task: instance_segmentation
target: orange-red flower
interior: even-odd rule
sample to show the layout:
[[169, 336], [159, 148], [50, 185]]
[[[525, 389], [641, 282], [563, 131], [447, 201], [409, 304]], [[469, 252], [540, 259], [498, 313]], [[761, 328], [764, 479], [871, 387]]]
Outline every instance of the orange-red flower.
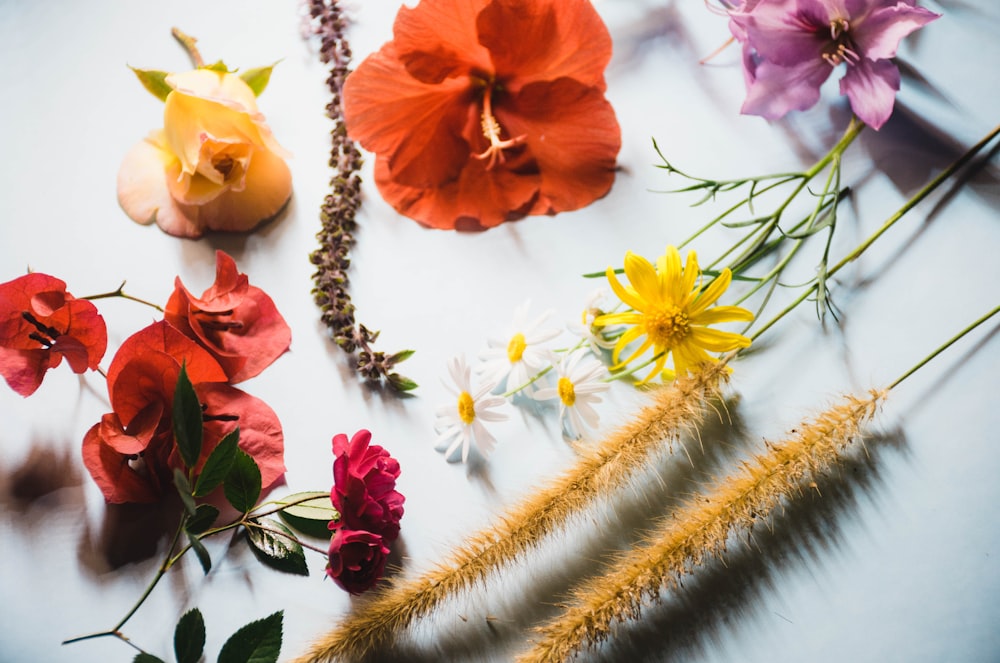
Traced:
[[260, 288], [250, 285], [246, 275], [238, 271], [235, 260], [223, 251], [217, 251], [216, 282], [197, 298], [185, 288], [179, 277], [175, 281], [175, 289], [167, 303], [164, 315], [165, 320], [206, 349], [224, 369], [230, 383], [237, 383], [255, 376], [288, 350], [291, 339], [291, 331], [270, 297]]
[[604, 70], [611, 56], [611, 38], [589, 0], [423, 0], [414, 8], [401, 7], [394, 24], [394, 39], [368, 58], [347, 78], [342, 99], [349, 135], [376, 154], [375, 176], [381, 195], [401, 213], [437, 229], [490, 227], [525, 215], [548, 214], [581, 208], [607, 193], [613, 183], [621, 133], [613, 109], [605, 98]]
[[108, 390], [113, 411], [107, 414], [85, 434], [82, 450], [84, 463], [108, 502], [116, 503], [157, 501], [173, 490], [173, 470], [184, 466], [172, 435], [173, 395], [183, 365], [203, 408], [204, 440], [196, 470], [200, 471], [211, 452], [226, 435], [240, 426], [240, 448], [254, 458], [261, 472], [262, 487], [268, 488], [285, 473], [283, 433], [276, 415], [264, 402], [226, 383], [226, 373], [208, 352], [166, 322], [160, 321], [149, 326], [124, 341], [108, 369]]
[[82, 373], [88, 369], [96, 369], [106, 350], [107, 334], [104, 320], [90, 301], [76, 298], [67, 292], [65, 281], [42, 273], [31, 273], [0, 285], [0, 373], [14, 391], [23, 396], [29, 396], [37, 390], [47, 370], [58, 366], [64, 357], [74, 372]]

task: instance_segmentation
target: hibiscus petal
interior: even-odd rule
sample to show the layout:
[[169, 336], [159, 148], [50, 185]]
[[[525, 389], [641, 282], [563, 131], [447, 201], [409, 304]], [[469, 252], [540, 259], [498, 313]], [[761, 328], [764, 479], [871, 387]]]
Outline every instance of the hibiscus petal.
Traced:
[[877, 131], [888, 120], [894, 107], [895, 95], [900, 86], [900, 75], [897, 67], [891, 60], [881, 60], [874, 62], [864, 59], [856, 65], [850, 67], [840, 82], [841, 93], [848, 96], [852, 110], [864, 123]]
[[859, 51], [870, 60], [886, 59], [895, 57], [900, 41], [911, 33], [930, 22], [935, 20], [941, 16], [922, 7], [910, 6], [900, 1], [896, 6], [879, 8], [854, 27], [851, 34]]
[[488, 0], [465, 0], [459, 3], [452, 0], [423, 0], [413, 8], [402, 7], [398, 13], [393, 27], [394, 41], [400, 61], [404, 63], [408, 73], [421, 82], [436, 84], [448, 77], [467, 75], [475, 71], [486, 72], [490, 70], [490, 57], [486, 49], [477, 41], [474, 27], [477, 16]]
[[457, 179], [470, 155], [470, 147], [461, 133], [474, 106], [474, 93], [469, 79], [449, 79], [439, 84], [428, 84], [409, 76], [393, 44], [389, 42], [378, 52], [370, 56], [346, 79], [343, 96], [344, 116], [351, 137], [370, 151], [377, 153], [397, 183], [412, 187], [438, 186]]
[[541, 176], [540, 196], [528, 214], [547, 214], [578, 209], [607, 194], [615, 178], [616, 158], [621, 146], [621, 133], [613, 108], [605, 98], [601, 86], [588, 86], [570, 78], [560, 78], [550, 83], [530, 83], [494, 109], [498, 120], [511, 136], [526, 136], [525, 141]]
[[589, 0], [493, 0], [479, 14], [476, 23], [480, 43], [488, 48], [498, 77], [510, 90], [518, 91], [525, 83], [555, 80], [562, 77], [572, 78], [584, 85], [605, 90], [604, 71], [612, 54], [612, 43], [607, 28]]

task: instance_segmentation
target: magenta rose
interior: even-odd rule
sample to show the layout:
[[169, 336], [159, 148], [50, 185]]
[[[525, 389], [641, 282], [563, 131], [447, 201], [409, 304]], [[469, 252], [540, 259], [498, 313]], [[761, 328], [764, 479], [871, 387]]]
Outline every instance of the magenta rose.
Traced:
[[382, 537], [375, 533], [340, 528], [336, 531], [331, 540], [329, 551], [329, 560], [325, 571], [338, 585], [355, 596], [369, 589], [382, 577], [387, 557], [390, 551]]
[[340, 520], [331, 525], [331, 529], [344, 528], [351, 530], [365, 530], [379, 535], [388, 543], [393, 542], [399, 535], [399, 522], [403, 514], [404, 496], [395, 490], [396, 480], [400, 473], [399, 463], [380, 445], [370, 445], [371, 433], [366, 430], [359, 430], [349, 441], [345, 434], [336, 435], [332, 442], [335, 459], [333, 467], [334, 485], [331, 494], [332, 503], [341, 515]]

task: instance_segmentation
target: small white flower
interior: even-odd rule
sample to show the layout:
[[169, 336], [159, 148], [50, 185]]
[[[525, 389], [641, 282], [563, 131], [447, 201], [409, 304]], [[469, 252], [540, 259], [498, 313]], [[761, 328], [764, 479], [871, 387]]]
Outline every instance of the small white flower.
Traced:
[[[527, 317], [531, 302], [529, 300], [515, 310], [510, 332], [506, 339], [488, 339], [489, 348], [478, 356], [484, 362], [476, 371], [508, 391], [520, 388], [525, 385], [542, 370], [548, 368], [553, 362], [551, 351], [538, 346], [556, 337], [561, 333], [559, 329], [546, 329], [542, 325], [553, 312], [549, 311], [529, 322]], [[520, 392], [530, 397], [537, 386], [533, 382]]]
[[607, 290], [599, 289], [591, 293], [585, 304], [580, 323], [571, 323], [567, 325], [570, 332], [584, 340], [595, 355], [601, 357], [603, 351], [612, 349], [615, 344], [615, 340], [607, 340], [603, 334], [603, 328], [595, 327], [593, 323], [596, 317], [606, 312], [601, 306], [607, 295]]
[[472, 443], [485, 458], [496, 445], [496, 439], [483, 425], [482, 421], [493, 422], [507, 420], [506, 414], [491, 411], [491, 409], [507, 403], [503, 397], [489, 395], [496, 385], [495, 381], [485, 381], [473, 395], [471, 384], [471, 373], [463, 354], [448, 361], [449, 372], [454, 383], [454, 387], [443, 380], [445, 386], [455, 398], [454, 403], [437, 408], [435, 428], [439, 434], [434, 446], [439, 450], [443, 450], [448, 461], [453, 460], [453, 455], [461, 446], [461, 460], [466, 463]]
[[586, 349], [580, 348], [564, 356], [556, 368], [559, 377], [556, 387], [539, 389], [535, 395], [536, 400], [560, 399], [560, 419], [569, 436], [575, 439], [581, 437], [586, 427], [596, 428], [599, 422], [599, 417], [593, 405], [602, 401], [598, 394], [609, 389], [610, 385], [600, 380], [607, 372], [605, 366], [589, 354]]

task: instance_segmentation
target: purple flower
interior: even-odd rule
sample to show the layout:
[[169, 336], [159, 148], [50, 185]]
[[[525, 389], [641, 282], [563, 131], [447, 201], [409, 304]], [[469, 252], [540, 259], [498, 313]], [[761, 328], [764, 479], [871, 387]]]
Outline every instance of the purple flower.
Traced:
[[732, 34], [743, 44], [743, 61], [748, 93], [741, 112], [776, 120], [792, 110], [806, 110], [818, 101], [821, 87], [833, 70], [843, 64], [847, 70], [840, 82], [840, 92], [848, 96], [852, 110], [864, 123], [878, 130], [891, 114], [900, 79], [899, 69], [892, 61], [901, 39], [940, 16], [915, 4], [914, 0], [746, 0], [739, 9], [730, 13]]

